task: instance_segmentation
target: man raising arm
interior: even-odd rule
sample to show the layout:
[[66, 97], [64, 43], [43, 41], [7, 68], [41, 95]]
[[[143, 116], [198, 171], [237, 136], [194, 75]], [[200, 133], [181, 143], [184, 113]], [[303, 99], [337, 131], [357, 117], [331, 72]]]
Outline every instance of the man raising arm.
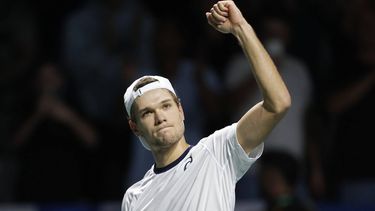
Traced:
[[191, 146], [184, 137], [185, 127], [184, 123], [185, 117], [182, 104], [179, 100], [173, 87], [169, 80], [160, 76], [145, 76], [138, 79], [129, 86], [124, 96], [125, 105], [129, 120], [129, 126], [147, 150], [151, 150], [155, 163], [140, 181], [131, 186], [124, 195], [121, 211], [155, 210], [176, 211], [234, 210], [235, 204], [235, 187], [237, 182], [260, 156], [263, 150], [263, 140], [281, 118], [290, 105], [290, 96], [273, 63], [254, 33], [252, 28], [245, 20], [233, 1], [220, 1], [206, 14], [210, 24], [216, 29], [224, 33], [231, 33], [236, 36], [253, 66], [255, 76], [264, 96], [264, 100], [253, 107], [236, 123], [216, 131], [212, 134], [199, 140], [197, 145]]

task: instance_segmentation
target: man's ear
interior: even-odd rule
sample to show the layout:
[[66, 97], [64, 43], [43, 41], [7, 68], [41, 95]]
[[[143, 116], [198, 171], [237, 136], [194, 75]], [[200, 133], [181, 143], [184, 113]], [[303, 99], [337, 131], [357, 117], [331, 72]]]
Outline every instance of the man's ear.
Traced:
[[139, 136], [140, 134], [136, 124], [133, 120], [129, 119], [128, 121], [130, 128], [136, 136]]

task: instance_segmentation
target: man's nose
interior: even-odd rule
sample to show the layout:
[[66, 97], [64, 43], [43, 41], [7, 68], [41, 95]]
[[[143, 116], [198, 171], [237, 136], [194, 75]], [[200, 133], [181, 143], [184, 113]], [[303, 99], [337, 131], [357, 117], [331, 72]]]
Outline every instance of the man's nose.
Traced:
[[156, 110], [155, 113], [155, 125], [157, 125], [161, 124], [161, 123], [166, 121], [166, 118], [163, 112], [163, 111], [160, 110]]

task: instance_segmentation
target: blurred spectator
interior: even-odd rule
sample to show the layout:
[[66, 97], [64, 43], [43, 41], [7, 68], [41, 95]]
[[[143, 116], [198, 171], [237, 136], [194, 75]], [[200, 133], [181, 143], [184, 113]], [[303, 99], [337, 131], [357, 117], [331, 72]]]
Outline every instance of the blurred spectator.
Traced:
[[[281, 150], [292, 155], [298, 162], [303, 163], [305, 156], [305, 114], [312, 97], [312, 84], [308, 70], [304, 63], [288, 53], [287, 48], [291, 34], [287, 21], [279, 18], [269, 16], [264, 18], [262, 28], [261, 38], [267, 50], [275, 63], [289, 90], [294, 103], [286, 115], [265, 140], [265, 153], [269, 150]], [[236, 121], [243, 113], [247, 111], [249, 105], [252, 105], [261, 99], [261, 91], [256, 89], [256, 83], [255, 79], [251, 77], [251, 70], [246, 61], [246, 58], [242, 56], [234, 56], [228, 67], [226, 75], [229, 100], [232, 103], [230, 108], [232, 121]], [[247, 93], [248, 98], [243, 98], [243, 92]], [[241, 191], [241, 187], [247, 187], [251, 184], [244, 186], [239, 186], [239, 191]], [[252, 176], [248, 175], [250, 181]]]
[[266, 206], [268, 211], [304, 211], [313, 210], [313, 206], [306, 202], [297, 194], [296, 189], [301, 168], [299, 163], [293, 157], [286, 153], [279, 151], [269, 151], [264, 153], [260, 159], [260, 168], [259, 170], [262, 196], [263, 196], [266, 202]]
[[79, 107], [88, 117], [98, 124], [107, 123], [113, 114], [114, 104], [119, 95], [121, 86], [121, 70], [124, 58], [126, 52], [130, 52], [136, 49], [137, 27], [137, 15], [138, 9], [133, 2], [129, 2], [117, 0], [105, 1], [99, 0], [89, 1], [81, 9], [74, 12], [67, 19], [64, 31], [62, 56], [70, 76], [76, 89], [76, 100]]
[[33, 101], [28, 103], [30, 106], [31, 112], [16, 132], [13, 143], [19, 150], [20, 168], [18, 186], [17, 192], [18, 200], [40, 202], [81, 200], [86, 199], [85, 180], [85, 158], [89, 153], [90, 149], [97, 145], [97, 135], [92, 127], [88, 122], [81, 118], [79, 114], [71, 108], [64, 97], [65, 79], [61, 74], [57, 66], [51, 63], [44, 63], [37, 72], [35, 83], [35, 92]]
[[[262, 34], [262, 38], [265, 42], [265, 46], [273, 59], [288, 87], [291, 91], [291, 95], [295, 102], [288, 113], [267, 139], [266, 146], [270, 149], [284, 150], [291, 154], [300, 162], [305, 158], [305, 133], [304, 129], [305, 115], [307, 109], [312, 99], [312, 84], [308, 70], [304, 63], [287, 52], [288, 45], [291, 38], [291, 32], [288, 23], [284, 20], [273, 17], [264, 19], [264, 33]], [[290, 128], [294, 128], [291, 132]]]
[[0, 202], [9, 202], [15, 199], [15, 187], [18, 164], [13, 151], [9, 148], [14, 128], [18, 123], [25, 110], [23, 102], [28, 95], [28, 91], [24, 89], [31, 73], [31, 70], [39, 56], [39, 34], [37, 28], [38, 25], [36, 20], [35, 15], [28, 2], [19, 0], [13, 1], [0, 1], [0, 7], [1, 17], [0, 28], [0, 94], [1, 98], [0, 103]]
[[[322, 1], [321, 6], [326, 9], [326, 34], [330, 40], [326, 43], [328, 50], [326, 66], [327, 73], [319, 76], [320, 83], [316, 83], [318, 87], [316, 108], [310, 116], [308, 124], [312, 126], [310, 136], [315, 139], [312, 143], [314, 165], [312, 171], [311, 191], [314, 197], [320, 200], [332, 200], [350, 203], [372, 203], [375, 199], [375, 171], [366, 165], [371, 159], [373, 144], [369, 139], [372, 135], [373, 126], [369, 123], [374, 117], [374, 88], [375, 62], [374, 39], [374, 27], [369, 27], [375, 25], [375, 8], [373, 1], [363, 0], [358, 1], [348, 0], [327, 4]], [[354, 150], [355, 146], [359, 146], [360, 150]]]
[[[320, 143], [317, 147], [319, 154], [323, 155], [321, 167], [316, 170], [322, 172], [325, 192], [320, 195], [325, 199], [359, 203], [369, 203], [375, 201], [375, 170], [366, 164], [372, 159], [372, 150], [375, 144], [370, 140], [372, 136], [373, 125], [368, 123], [373, 121], [374, 115], [373, 111], [374, 105], [375, 56], [374, 40], [375, 32], [371, 26], [375, 26], [375, 8], [373, 1], [363, 0], [357, 1], [350, 0], [338, 3], [340, 17], [335, 20], [334, 29], [331, 34], [332, 51], [334, 62], [331, 76], [328, 80], [330, 84], [325, 91], [325, 110], [331, 120], [331, 128], [332, 138], [329, 144]], [[355, 150], [355, 146], [359, 146], [359, 150]]]
[[[147, 39], [150, 23], [142, 7], [136, 0], [93, 0], [86, 2], [81, 9], [74, 11], [68, 18], [65, 25], [63, 39], [63, 49], [62, 56], [75, 90], [73, 97], [75, 103], [79, 109], [97, 128], [100, 142], [95, 155], [96, 163], [94, 167], [98, 179], [92, 189], [100, 200], [120, 200], [125, 190], [124, 181], [131, 153], [130, 131], [127, 127], [122, 97], [124, 84], [135, 77], [150, 64], [148, 47], [149, 39]], [[138, 67], [141, 62], [144, 66]], [[132, 68], [133, 64], [136, 68]]]

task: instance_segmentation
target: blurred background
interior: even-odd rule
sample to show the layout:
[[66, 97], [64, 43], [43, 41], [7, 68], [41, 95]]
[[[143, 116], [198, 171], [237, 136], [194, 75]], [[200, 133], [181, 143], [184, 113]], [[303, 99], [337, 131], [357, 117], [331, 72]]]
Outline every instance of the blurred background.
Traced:
[[[106, 211], [119, 210], [124, 192], [131, 184], [140, 179], [153, 163], [151, 154], [143, 148], [128, 128], [123, 101], [123, 93], [132, 81], [144, 74], [160, 74], [170, 79], [182, 101], [186, 118], [186, 138], [190, 144], [196, 144], [200, 138], [234, 122], [261, 97], [245, 57], [234, 36], [219, 33], [207, 24], [205, 14], [215, 2], [210, 0], [175, 1], [171, 2], [144, 0], [61, 0], [53, 1], [1, 0], [0, 8], [0, 210], [38, 211], [43, 210]], [[288, 114], [267, 139], [264, 154], [236, 186], [237, 210], [375, 210], [374, 134], [375, 20], [375, 2], [371, 0], [278, 0], [237, 0], [236, 4], [253, 27], [274, 60], [292, 95], [293, 104]]]

